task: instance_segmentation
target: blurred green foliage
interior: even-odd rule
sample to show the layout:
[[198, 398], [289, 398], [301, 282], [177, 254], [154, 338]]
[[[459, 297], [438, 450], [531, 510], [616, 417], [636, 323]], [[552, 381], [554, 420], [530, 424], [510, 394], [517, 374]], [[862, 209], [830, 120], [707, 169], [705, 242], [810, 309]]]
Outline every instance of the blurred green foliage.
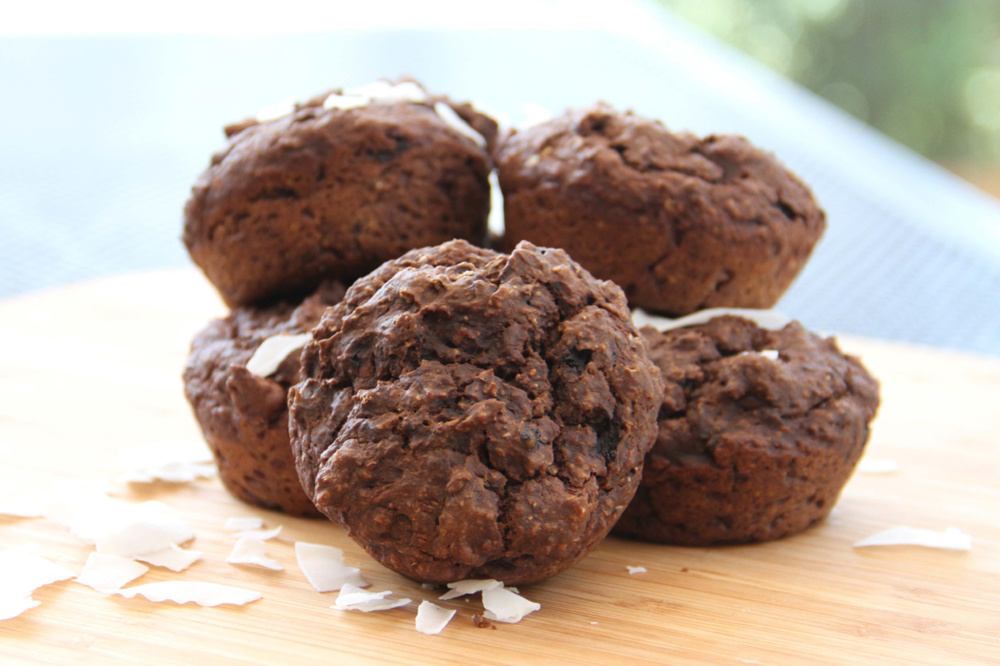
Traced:
[[946, 164], [977, 162], [1000, 163], [1000, 1], [983, 0], [659, 0], [671, 10], [806, 87], [893, 138], [935, 161]]

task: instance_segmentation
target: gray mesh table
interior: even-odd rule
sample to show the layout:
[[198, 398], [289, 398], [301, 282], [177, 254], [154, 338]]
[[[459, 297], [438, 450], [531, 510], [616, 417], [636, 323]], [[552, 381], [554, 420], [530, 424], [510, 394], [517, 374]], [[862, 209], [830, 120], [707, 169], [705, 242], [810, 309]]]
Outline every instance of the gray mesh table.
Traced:
[[343, 30], [323, 35], [267, 36], [186, 36], [2, 37], [0, 45], [0, 298], [99, 275], [189, 263], [179, 239], [182, 208], [192, 182], [223, 142], [221, 126], [286, 97], [304, 99], [329, 87], [360, 84], [382, 76], [413, 75], [435, 90], [481, 102], [517, 120], [526, 102], [556, 110], [603, 100], [662, 120], [668, 127], [704, 133], [740, 133], [775, 153], [811, 185], [829, 215], [829, 229], [802, 274], [778, 307], [813, 328], [1000, 355], [1000, 204], [726, 47], [694, 33], [653, 10], [630, 5], [631, 19], [575, 21], [573, 27], [530, 30]]

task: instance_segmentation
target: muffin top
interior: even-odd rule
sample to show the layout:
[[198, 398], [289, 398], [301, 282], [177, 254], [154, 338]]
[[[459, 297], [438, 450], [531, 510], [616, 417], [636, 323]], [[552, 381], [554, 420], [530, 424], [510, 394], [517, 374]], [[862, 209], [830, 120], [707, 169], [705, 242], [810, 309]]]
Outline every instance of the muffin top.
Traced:
[[801, 268], [825, 227], [825, 216], [807, 187], [772, 155], [736, 135], [697, 137], [689, 133], [668, 131], [660, 122], [600, 104], [588, 109], [576, 110], [508, 137], [495, 155], [504, 196], [508, 247], [523, 239], [564, 249], [596, 276], [618, 282], [633, 306], [677, 316], [711, 307], [771, 308]]
[[[249, 120], [227, 127], [229, 142], [197, 180], [185, 208], [183, 240], [193, 258], [229, 305], [265, 305], [275, 300], [301, 298], [325, 278], [349, 283], [408, 250], [460, 237], [480, 244], [485, 238], [489, 201], [488, 175], [493, 165], [487, 147], [496, 135], [496, 123], [469, 107], [431, 96], [411, 82], [404, 86], [384, 86], [376, 97], [334, 91], [292, 108], [289, 113], [268, 121]], [[469, 126], [480, 127], [486, 138]]]
[[521, 244], [508, 256], [457, 242], [411, 252], [352, 285], [343, 302], [327, 312], [302, 356], [305, 379], [290, 392], [290, 431], [300, 478], [318, 507], [385, 565], [419, 580], [439, 583], [474, 577], [493, 577], [511, 584], [541, 580], [571, 565], [607, 533], [635, 490], [645, 453], [653, 441], [660, 380], [634, 327], [622, 293], [613, 283], [595, 280], [563, 252]]
[[768, 330], [743, 317], [721, 316], [699, 325], [662, 332], [647, 326], [641, 332], [650, 344], [650, 357], [661, 371], [664, 388], [659, 412], [657, 441], [647, 457], [639, 490], [615, 529], [616, 533], [653, 541], [687, 545], [707, 545], [776, 539], [802, 530], [828, 514], [862, 454], [879, 401], [879, 385], [857, 359], [843, 354], [832, 338], [825, 339], [792, 322], [777, 330]]
[[280, 302], [265, 308], [242, 307], [234, 309], [227, 317], [214, 320], [194, 337], [184, 370], [185, 392], [203, 428], [218, 436], [233, 440], [238, 439], [242, 421], [263, 428], [277, 421], [287, 411], [286, 394], [290, 386], [301, 380], [298, 350], [288, 354], [271, 373], [264, 378], [248, 370], [247, 365], [263, 342], [273, 336], [293, 336], [306, 333], [319, 322], [326, 308], [340, 301], [345, 292], [344, 286], [336, 282], [326, 282], [300, 303]]

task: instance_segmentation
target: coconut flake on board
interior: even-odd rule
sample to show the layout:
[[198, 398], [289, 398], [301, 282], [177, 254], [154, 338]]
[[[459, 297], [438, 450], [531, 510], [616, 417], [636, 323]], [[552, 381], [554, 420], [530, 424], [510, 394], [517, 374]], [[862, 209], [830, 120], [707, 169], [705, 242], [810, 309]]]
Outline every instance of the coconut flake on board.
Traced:
[[949, 550], [967, 551], [971, 550], [971, 536], [964, 533], [956, 527], [947, 527], [944, 532], [920, 528], [914, 528], [906, 526], [898, 526], [877, 533], [853, 544], [854, 548], [881, 546], [905, 546], [910, 545]]
[[72, 571], [60, 566], [41, 556], [20, 549], [18, 550], [0, 551], [0, 620], [12, 619], [25, 611], [37, 606], [41, 603], [31, 598], [32, 593], [40, 587], [71, 578], [75, 575]]
[[50, 493], [43, 508], [43, 516], [70, 529], [74, 536], [92, 542], [88, 533], [92, 528], [91, 523], [96, 521], [96, 516], [102, 516], [113, 511], [118, 502], [109, 497], [93, 480], [72, 482], [59, 486]]
[[463, 596], [477, 593], [496, 588], [503, 587], [503, 583], [494, 579], [466, 579], [446, 584], [449, 590], [439, 597], [439, 600], [448, 600]]
[[630, 575], [633, 575], [641, 573], [647, 573], [647, 569], [642, 566], [637, 566], [625, 565]]
[[415, 622], [415, 627], [418, 632], [430, 635], [435, 635], [440, 633], [453, 618], [456, 613], [456, 610], [448, 610], [438, 606], [429, 601], [423, 600], [418, 607]]
[[263, 519], [259, 517], [232, 517], [226, 520], [224, 527], [228, 530], [236, 532], [257, 529], [261, 529], [263, 525]]
[[857, 467], [858, 473], [871, 474], [892, 474], [897, 472], [899, 468], [896, 460], [871, 458], [865, 457], [860, 460]]
[[367, 587], [371, 585], [362, 577], [359, 569], [345, 565], [343, 561], [343, 551], [334, 547], [304, 542], [295, 542], [295, 549], [296, 559], [302, 573], [315, 590], [322, 593], [341, 589], [348, 584], [358, 588]]
[[267, 529], [252, 529], [235, 532], [231, 535], [237, 539], [242, 538], [250, 538], [263, 541], [267, 541], [276, 537], [281, 533], [283, 526], [279, 525], [278, 527]]
[[0, 498], [0, 515], [22, 518], [36, 518], [44, 515], [45, 503], [43, 500], [37, 498], [25, 496], [5, 496]]
[[203, 606], [216, 606], [224, 604], [243, 605], [260, 599], [262, 595], [255, 591], [213, 583], [190, 581], [167, 581], [138, 586], [119, 590], [114, 593], [127, 598], [133, 598], [140, 595], [153, 602], [171, 601], [178, 604], [193, 603]]
[[769, 330], [779, 330], [792, 321], [788, 316], [774, 310], [735, 308], [712, 308], [693, 313], [676, 319], [672, 319], [649, 314], [640, 309], [634, 310], [632, 316], [634, 324], [638, 329], [648, 324], [662, 332], [676, 329], [704, 324], [715, 318], [728, 315], [739, 317], [753, 321], [761, 328]]
[[485, 611], [484, 615], [489, 620], [507, 623], [517, 623], [527, 615], [540, 609], [540, 604], [528, 600], [502, 587], [497, 587], [482, 591], [482, 600]]
[[195, 538], [194, 532], [186, 522], [173, 515], [166, 506], [159, 502], [152, 501], [136, 505], [122, 505], [104, 516], [102, 521], [95, 516], [89, 527], [94, 531], [88, 531], [98, 552], [130, 557], [160, 554]]
[[265, 552], [266, 545], [264, 541], [247, 537], [238, 539], [226, 561], [231, 564], [248, 565], [256, 566], [276, 571], [284, 570], [283, 566], [278, 561], [268, 557]]
[[394, 599], [387, 598], [393, 593], [391, 591], [375, 592], [367, 592], [350, 583], [345, 583], [342, 587], [335, 603], [331, 608], [342, 610], [358, 610], [364, 612], [369, 612], [387, 610], [404, 606], [410, 603], [411, 599], [406, 598]]
[[167, 568], [175, 572], [180, 572], [185, 570], [203, 558], [203, 552], [191, 550], [186, 550], [175, 545], [171, 545], [169, 548], [159, 551], [137, 555], [133, 558], [153, 565]]
[[282, 363], [289, 355], [305, 346], [312, 339], [311, 332], [295, 335], [279, 334], [266, 338], [260, 345], [245, 365], [247, 371], [255, 375], [265, 378], [276, 372]]
[[35, 600], [29, 595], [22, 598], [7, 598], [6, 595], [0, 595], [0, 621], [5, 620], [12, 619], [20, 615], [24, 612], [40, 605], [39, 601]]
[[200, 478], [211, 478], [217, 473], [211, 452], [203, 442], [193, 441], [168, 441], [151, 443], [126, 449], [120, 452], [116, 461], [119, 466], [127, 470], [119, 479], [124, 483], [152, 483], [158, 481], [174, 483], [188, 483]]
[[187, 523], [174, 515], [164, 504], [155, 501], [133, 504], [113, 500], [99, 491], [71, 486], [67, 492], [55, 495], [46, 506], [45, 516], [68, 527], [74, 536], [95, 545], [97, 552], [147, 561], [160, 566], [168, 566], [176, 571], [180, 567], [185, 568], [202, 556], [198, 552], [181, 550], [178, 546], [193, 539], [195, 534]]
[[132, 559], [114, 555], [91, 552], [80, 574], [73, 580], [100, 592], [110, 593], [120, 589], [125, 585], [146, 573], [149, 569], [144, 565]]

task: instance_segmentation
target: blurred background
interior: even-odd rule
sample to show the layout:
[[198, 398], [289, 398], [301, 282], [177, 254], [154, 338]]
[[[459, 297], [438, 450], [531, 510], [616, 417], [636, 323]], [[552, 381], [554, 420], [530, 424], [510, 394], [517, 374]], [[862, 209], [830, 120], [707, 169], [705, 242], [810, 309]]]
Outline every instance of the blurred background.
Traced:
[[0, 27], [0, 298], [10, 298], [84, 279], [166, 267], [191, 267], [180, 237], [183, 207], [195, 179], [225, 142], [221, 127], [284, 99], [305, 99], [333, 87], [360, 85], [380, 77], [415, 76], [434, 91], [483, 104], [517, 123], [526, 118], [525, 105], [539, 105], [554, 112], [603, 100], [698, 134], [739, 133], [774, 153], [810, 185], [828, 214], [829, 227], [805, 269], [777, 307], [812, 328], [1000, 356], [1000, 203], [996, 200], [1000, 144], [1000, 3], [972, 0], [941, 2], [898, 0], [511, 0], [501, 3], [448, 0], [355, 2], [296, 0], [272, 3], [177, 0], [167, 4], [95, 0], [86, 3], [40, 1], [7, 6]]
[[899, 142], [1000, 198], [1000, 4], [994, 0], [919, 1], [903, 0], [660, 0], [662, 5], [699, 28], [737, 48]]

